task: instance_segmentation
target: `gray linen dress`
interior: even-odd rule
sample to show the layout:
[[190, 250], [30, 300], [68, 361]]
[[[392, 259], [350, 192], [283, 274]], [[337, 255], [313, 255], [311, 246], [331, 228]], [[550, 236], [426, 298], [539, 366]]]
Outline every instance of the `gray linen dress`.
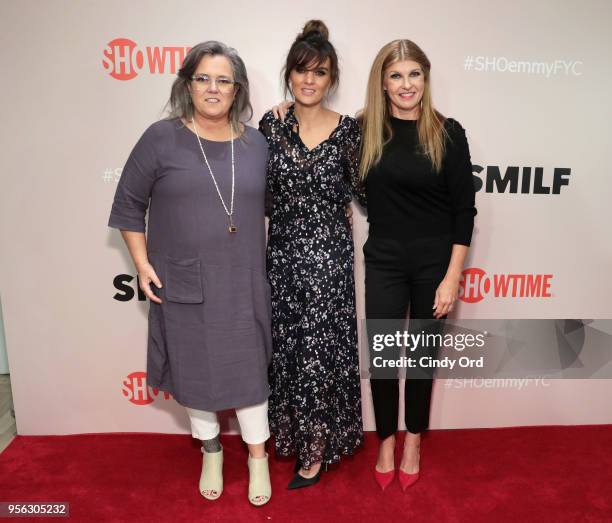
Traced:
[[[235, 161], [234, 233], [228, 232], [228, 219], [203, 158], [195, 134], [176, 119], [156, 122], [147, 129], [132, 151], [118, 184], [108, 225], [117, 229], [145, 232], [145, 215], [148, 207], [147, 248], [149, 259], [163, 285], [162, 289], [151, 286], [164, 303], [150, 303], [148, 322], [147, 379], [149, 385], [171, 393], [178, 403], [187, 407], [210, 411], [243, 407], [263, 402], [269, 395], [267, 370], [271, 357], [271, 314], [270, 291], [265, 268], [265, 182], [268, 150], [265, 138], [255, 129], [247, 127], [241, 138], [234, 141]], [[231, 155], [230, 142], [201, 141], [228, 209], [231, 197]]]

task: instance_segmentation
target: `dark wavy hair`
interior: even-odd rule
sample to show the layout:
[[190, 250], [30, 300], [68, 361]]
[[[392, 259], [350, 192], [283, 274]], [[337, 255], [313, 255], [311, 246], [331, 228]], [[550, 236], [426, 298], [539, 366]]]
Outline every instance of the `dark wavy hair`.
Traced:
[[285, 65], [283, 69], [284, 91], [285, 97], [291, 92], [289, 81], [290, 73], [295, 69], [301, 67], [305, 68], [314, 64], [315, 67], [319, 66], [324, 63], [328, 57], [330, 60], [330, 75], [331, 79], [330, 90], [332, 91], [337, 88], [339, 81], [339, 73], [338, 58], [334, 47], [328, 39], [329, 33], [327, 26], [320, 20], [310, 20], [305, 25], [302, 31], [296, 38], [291, 47], [287, 56]]
[[186, 56], [172, 85], [170, 98], [166, 105], [168, 109], [168, 118], [179, 118], [187, 120], [192, 120], [194, 110], [189, 88], [191, 78], [202, 58], [206, 55], [214, 56], [218, 55], [225, 56], [231, 64], [237, 91], [229, 115], [230, 122], [235, 133], [240, 133], [239, 123], [249, 121], [253, 115], [253, 110], [250, 102], [249, 85], [245, 64], [235, 49], [217, 41], [206, 41], [193, 47]]

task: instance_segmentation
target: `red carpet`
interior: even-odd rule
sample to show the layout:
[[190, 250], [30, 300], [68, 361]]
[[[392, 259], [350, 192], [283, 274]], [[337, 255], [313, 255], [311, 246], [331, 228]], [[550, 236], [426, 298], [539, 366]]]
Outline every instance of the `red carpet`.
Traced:
[[0, 501], [66, 501], [70, 503], [70, 521], [98, 522], [250, 521], [329, 521], [480, 522], [612, 521], [612, 426], [537, 427], [430, 431], [423, 439], [421, 451], [421, 479], [404, 494], [396, 481], [382, 494], [372, 476], [377, 443], [374, 434], [368, 434], [365, 447], [356, 455], [323, 475], [320, 483], [314, 487], [289, 492], [285, 488], [292, 474], [293, 461], [270, 459], [274, 493], [270, 503], [260, 509], [250, 506], [246, 498], [247, 484], [246, 452], [237, 436], [225, 436], [225, 491], [219, 500], [211, 503], [200, 496], [197, 487], [201, 464], [201, 452], [190, 435], [116, 434], [61, 436], [18, 436], [0, 456]]

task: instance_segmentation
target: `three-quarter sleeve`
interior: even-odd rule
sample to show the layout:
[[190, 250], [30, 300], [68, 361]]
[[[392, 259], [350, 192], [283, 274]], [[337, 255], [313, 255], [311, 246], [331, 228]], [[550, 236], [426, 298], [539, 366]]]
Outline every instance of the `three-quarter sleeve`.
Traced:
[[156, 145], [154, 126], [150, 126], [145, 132], [134, 147], [123, 169], [122, 174], [118, 183], [109, 219], [108, 226], [122, 230], [138, 232], [146, 232], [145, 217], [154, 183], [159, 169], [158, 153]]
[[357, 122], [354, 118], [350, 118], [348, 131], [346, 135], [344, 160], [348, 178], [351, 186], [352, 194], [358, 201], [362, 207], [366, 208], [367, 204], [365, 189], [363, 182], [359, 176], [360, 151], [361, 141], [361, 130]]
[[453, 243], [470, 246], [475, 216], [477, 212], [475, 205], [475, 192], [469, 148], [465, 131], [458, 121], [449, 118], [446, 122], [446, 126], [449, 136], [444, 162], [444, 172], [451, 200], [451, 209], [453, 217], [453, 226], [452, 239]]

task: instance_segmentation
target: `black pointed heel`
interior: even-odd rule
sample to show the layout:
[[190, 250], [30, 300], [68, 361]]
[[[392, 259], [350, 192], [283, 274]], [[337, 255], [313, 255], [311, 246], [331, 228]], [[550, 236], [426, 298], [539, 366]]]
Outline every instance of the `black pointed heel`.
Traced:
[[298, 459], [298, 463], [296, 463], [295, 474], [288, 486], [287, 489], [290, 490], [312, 486], [319, 482], [321, 474], [323, 470], [327, 471], [327, 464], [322, 464], [318, 471], [316, 475], [311, 478], [306, 478], [300, 475], [298, 471], [301, 467], [301, 464]]

